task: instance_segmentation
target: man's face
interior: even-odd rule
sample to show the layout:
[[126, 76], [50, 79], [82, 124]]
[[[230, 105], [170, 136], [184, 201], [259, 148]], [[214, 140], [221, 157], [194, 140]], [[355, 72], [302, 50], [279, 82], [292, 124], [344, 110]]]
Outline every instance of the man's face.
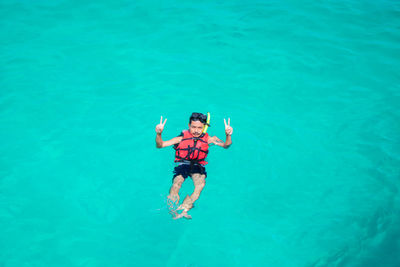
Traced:
[[204, 125], [202, 122], [198, 121], [191, 121], [191, 123], [189, 125], [189, 132], [195, 137], [200, 137], [200, 136], [202, 133]]

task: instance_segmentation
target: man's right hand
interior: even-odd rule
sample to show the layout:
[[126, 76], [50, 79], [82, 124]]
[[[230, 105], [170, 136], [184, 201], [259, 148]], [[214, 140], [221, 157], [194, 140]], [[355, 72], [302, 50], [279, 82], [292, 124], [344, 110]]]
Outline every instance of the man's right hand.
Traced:
[[167, 119], [166, 118], [164, 122], [163, 123], [163, 118], [161, 115], [160, 123], [156, 126], [155, 130], [157, 134], [161, 134], [164, 128], [165, 122], [166, 124]]

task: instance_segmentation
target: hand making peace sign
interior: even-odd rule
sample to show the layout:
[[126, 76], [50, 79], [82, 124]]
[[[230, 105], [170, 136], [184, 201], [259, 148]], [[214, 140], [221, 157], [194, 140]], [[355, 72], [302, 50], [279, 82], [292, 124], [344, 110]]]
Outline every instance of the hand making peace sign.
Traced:
[[233, 129], [230, 125], [230, 118], [228, 118], [228, 124], [224, 118], [225, 130], [227, 136], [230, 135], [228, 136], [232, 135], [233, 131]]
[[164, 128], [165, 122], [166, 124], [167, 119], [166, 118], [163, 124], [163, 117], [161, 116], [160, 122], [156, 127], [155, 129], [156, 133], [161, 134]]

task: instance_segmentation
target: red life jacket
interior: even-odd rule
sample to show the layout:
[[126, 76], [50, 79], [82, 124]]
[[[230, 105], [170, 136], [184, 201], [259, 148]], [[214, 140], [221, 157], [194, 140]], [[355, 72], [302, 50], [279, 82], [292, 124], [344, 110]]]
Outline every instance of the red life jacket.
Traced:
[[208, 152], [208, 137], [209, 137], [208, 133], [203, 133], [200, 137], [196, 138], [192, 136], [188, 130], [182, 131], [183, 137], [180, 143], [174, 147], [176, 151], [175, 156], [175, 162], [189, 161], [192, 163], [198, 163], [202, 165], [206, 165], [207, 163], [205, 160], [207, 156]]

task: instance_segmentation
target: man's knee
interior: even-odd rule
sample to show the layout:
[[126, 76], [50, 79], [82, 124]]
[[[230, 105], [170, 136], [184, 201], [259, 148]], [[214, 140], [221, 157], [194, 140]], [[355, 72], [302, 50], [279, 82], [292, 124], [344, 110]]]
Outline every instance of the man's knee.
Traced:
[[205, 183], [205, 175], [197, 174], [193, 174], [192, 178], [194, 183], [195, 188], [200, 189], [202, 189], [205, 185], [206, 181]]
[[199, 181], [195, 184], [195, 188], [199, 189], [203, 189], [205, 185], [205, 180], [204, 179], [200, 181]]
[[175, 177], [173, 181], [173, 185], [172, 186], [176, 188], [180, 188], [182, 185], [184, 181], [184, 180], [183, 176], [179, 175]]

